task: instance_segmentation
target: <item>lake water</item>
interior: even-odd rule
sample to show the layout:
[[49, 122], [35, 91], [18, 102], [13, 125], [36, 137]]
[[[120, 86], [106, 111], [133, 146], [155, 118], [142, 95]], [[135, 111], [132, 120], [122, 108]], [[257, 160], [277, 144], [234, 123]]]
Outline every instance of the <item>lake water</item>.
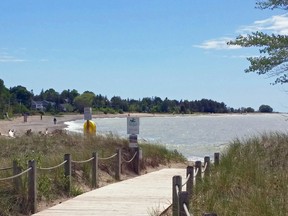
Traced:
[[[288, 116], [280, 114], [235, 114], [231, 115], [227, 114], [213, 114], [209, 115], [185, 115], [162, 117], [140, 117], [140, 132], [138, 136], [138, 140], [145, 143], [146, 142], [164, 145], [169, 149], [175, 149], [181, 153], [190, 160], [203, 159], [204, 156], [213, 156], [215, 152], [221, 152], [234, 138], [244, 139], [267, 132], [273, 132], [277, 131], [284, 132], [288, 132]], [[128, 138], [127, 131], [127, 118], [96, 118], [92, 120], [97, 124], [97, 133], [102, 134], [113, 134], [117, 136]], [[71, 122], [67, 122], [67, 131], [83, 133], [83, 129], [84, 119]]]

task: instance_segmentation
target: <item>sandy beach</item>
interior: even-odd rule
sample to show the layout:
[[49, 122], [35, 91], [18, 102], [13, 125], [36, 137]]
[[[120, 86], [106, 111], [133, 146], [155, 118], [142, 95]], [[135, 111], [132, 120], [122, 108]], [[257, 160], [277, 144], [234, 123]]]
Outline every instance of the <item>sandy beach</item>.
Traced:
[[41, 120], [41, 116], [39, 115], [28, 116], [27, 118], [27, 122], [24, 122], [24, 116], [3, 120], [0, 121], [0, 131], [1, 135], [8, 136], [8, 131], [10, 130], [14, 130], [15, 132], [15, 136], [20, 136], [24, 134], [29, 130], [30, 130], [30, 128], [33, 133], [37, 133], [41, 132], [44, 133], [48, 128], [48, 132], [51, 132], [56, 129], [62, 129], [66, 127], [65, 122], [79, 119], [83, 119], [83, 115], [78, 114], [74, 115], [69, 115], [57, 116], [55, 117], [57, 121], [55, 125], [54, 122], [54, 116], [47, 116], [43, 115]]
[[[9, 130], [15, 130], [15, 136], [21, 136], [31, 129], [32, 133], [38, 133], [40, 132], [45, 133], [47, 128], [49, 133], [57, 129], [63, 129], [66, 127], [65, 122], [83, 119], [85, 115], [81, 114], [69, 114], [67, 115], [63, 115], [55, 117], [57, 121], [54, 125], [54, 116], [49, 115], [42, 115], [42, 120], [40, 115], [27, 116], [27, 122], [24, 122], [24, 116], [4, 120], [0, 120], [0, 132], [2, 136], [8, 136]], [[123, 117], [127, 117], [128, 113], [124, 114], [101, 114], [93, 115], [93, 118], [104, 118]], [[151, 116], [151, 117], [156, 115], [144, 113], [134, 113], [130, 116], [137, 116], [141, 117], [146, 116], [146, 117]]]

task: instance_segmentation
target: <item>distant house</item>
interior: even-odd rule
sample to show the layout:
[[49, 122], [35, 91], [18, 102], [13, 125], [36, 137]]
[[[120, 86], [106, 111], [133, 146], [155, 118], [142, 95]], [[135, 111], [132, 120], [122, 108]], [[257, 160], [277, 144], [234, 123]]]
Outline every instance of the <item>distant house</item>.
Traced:
[[50, 102], [45, 100], [41, 101], [32, 101], [32, 103], [31, 108], [35, 110], [44, 111], [46, 110], [48, 106], [53, 106], [51, 107], [55, 106], [55, 103], [54, 102]]

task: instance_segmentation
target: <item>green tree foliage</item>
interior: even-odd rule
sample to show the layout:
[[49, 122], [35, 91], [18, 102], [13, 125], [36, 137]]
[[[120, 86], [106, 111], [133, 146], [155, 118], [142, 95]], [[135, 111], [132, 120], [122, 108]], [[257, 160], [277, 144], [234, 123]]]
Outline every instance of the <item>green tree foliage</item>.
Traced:
[[51, 101], [51, 102], [55, 102], [57, 105], [59, 102], [60, 96], [58, 92], [56, 92], [53, 88], [49, 88], [51, 89], [46, 90], [43, 94], [42, 96], [44, 100]]
[[77, 110], [82, 113], [84, 112], [84, 107], [92, 107], [93, 102], [95, 97], [95, 94], [90, 92], [84, 92], [84, 93], [78, 96], [74, 99], [74, 104]]
[[15, 105], [16, 106], [20, 105], [20, 107], [23, 106], [28, 109], [29, 108], [31, 107], [31, 101], [33, 97], [33, 94], [24, 87], [19, 85], [10, 89], [11, 98], [10, 103], [11, 101], [11, 105]]
[[261, 105], [259, 108], [259, 112], [266, 113], [272, 113], [273, 112], [273, 108], [268, 105]]
[[275, 9], [277, 8], [287, 10], [288, 8], [288, 1], [286, 0], [267, 0], [263, 1], [259, 0], [256, 4], [258, 8], [263, 9], [268, 9], [266, 8]]
[[196, 112], [213, 113], [242, 112], [254, 112], [254, 109], [250, 107], [247, 108], [243, 107], [241, 109], [227, 108], [226, 104], [222, 102], [220, 103], [216, 101], [205, 99], [191, 101], [187, 100], [171, 100], [166, 97], [163, 101], [160, 97], [146, 97], [137, 100], [133, 99], [123, 99], [119, 96], [114, 96], [109, 100], [107, 96], [97, 95], [90, 91], [86, 91], [80, 95], [77, 90], [63, 90], [60, 95], [58, 92], [51, 88], [47, 90], [42, 90], [39, 95], [34, 95], [32, 91], [30, 93], [24, 86], [18, 86], [10, 88], [10, 92], [5, 86], [3, 80], [0, 79], [0, 118], [3, 118], [5, 113], [13, 114], [33, 111], [30, 104], [32, 100], [37, 101], [41, 101], [46, 100], [46, 112], [56, 113], [64, 111], [73, 112], [83, 112], [85, 107], [91, 107], [95, 110], [106, 113], [138, 112], [147, 113], [159, 113], [188, 114]]
[[7, 112], [9, 112], [10, 100], [10, 95], [9, 90], [5, 87], [4, 82], [1, 78], [0, 80], [0, 118], [3, 118], [3, 114]]
[[[230, 45], [239, 45], [243, 47], [259, 47], [260, 56], [256, 57], [251, 57], [247, 58], [251, 65], [244, 71], [246, 72], [255, 72], [260, 75], [266, 74], [271, 77], [272, 76], [276, 77], [274, 84], [281, 84], [288, 83], [288, 36], [286, 35], [269, 34], [262, 32], [257, 31], [245, 36], [239, 35], [235, 40], [228, 43]], [[268, 9], [273, 9], [277, 8], [281, 9], [286, 10], [288, 9], [288, 0], [266, 0], [264, 1], [258, 1], [256, 4], [258, 8], [263, 9], [270, 8]]]

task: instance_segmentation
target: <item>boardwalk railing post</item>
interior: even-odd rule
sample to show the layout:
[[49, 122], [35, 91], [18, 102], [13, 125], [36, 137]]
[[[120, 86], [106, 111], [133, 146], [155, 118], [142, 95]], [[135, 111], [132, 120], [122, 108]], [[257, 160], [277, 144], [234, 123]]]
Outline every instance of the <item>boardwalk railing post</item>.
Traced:
[[180, 176], [173, 176], [172, 181], [172, 208], [173, 216], [179, 216], [179, 194], [182, 190], [182, 177]]
[[202, 162], [200, 161], [196, 161], [195, 164], [196, 171], [198, 169], [197, 175], [195, 176], [196, 180], [196, 187], [197, 185], [197, 184], [200, 180], [201, 182], [202, 174]]
[[220, 158], [219, 160], [220, 156], [220, 153], [218, 152], [216, 153], [214, 153], [214, 164], [215, 166], [219, 165], [219, 162]]
[[71, 155], [69, 154], [65, 154], [64, 157], [64, 161], [66, 161], [66, 163], [64, 164], [64, 168], [65, 184], [65, 190], [70, 196], [71, 186]]
[[135, 173], [139, 175], [140, 175], [140, 149], [138, 146], [136, 149], [135, 147], [136, 154], [135, 161], [134, 159], [135, 167], [134, 165], [135, 169]]
[[188, 192], [184, 191], [186, 192], [181, 192], [179, 195], [179, 205], [180, 209], [179, 214], [181, 216], [187, 216], [187, 215], [184, 208], [184, 203], [189, 211], [189, 197]]
[[32, 214], [36, 213], [37, 207], [36, 182], [36, 163], [34, 160], [30, 160], [28, 163], [28, 167], [32, 169], [28, 172], [28, 203], [29, 207], [28, 208], [31, 212]]
[[97, 152], [93, 152], [92, 155], [93, 158], [92, 163], [92, 188], [98, 188], [99, 186], [99, 179], [98, 164], [98, 154]]
[[[21, 176], [18, 177], [13, 179], [14, 187], [16, 192], [19, 192], [20, 188], [20, 187], [22, 184], [22, 180]], [[21, 173], [21, 167], [18, 166], [18, 162], [15, 160], [13, 160], [13, 175], [17, 175], [17, 174]]]
[[121, 148], [117, 149], [117, 153], [115, 167], [115, 179], [119, 181], [120, 179], [121, 181], [121, 149], [119, 149]]
[[204, 164], [206, 167], [204, 174], [205, 179], [206, 177], [210, 176], [210, 157], [209, 156], [205, 156], [204, 159]]
[[191, 175], [190, 176], [187, 182], [186, 187], [186, 191], [188, 192], [189, 198], [191, 201], [193, 193], [194, 177], [194, 167], [192, 166], [187, 166], [186, 171], [186, 176], [187, 176]]

